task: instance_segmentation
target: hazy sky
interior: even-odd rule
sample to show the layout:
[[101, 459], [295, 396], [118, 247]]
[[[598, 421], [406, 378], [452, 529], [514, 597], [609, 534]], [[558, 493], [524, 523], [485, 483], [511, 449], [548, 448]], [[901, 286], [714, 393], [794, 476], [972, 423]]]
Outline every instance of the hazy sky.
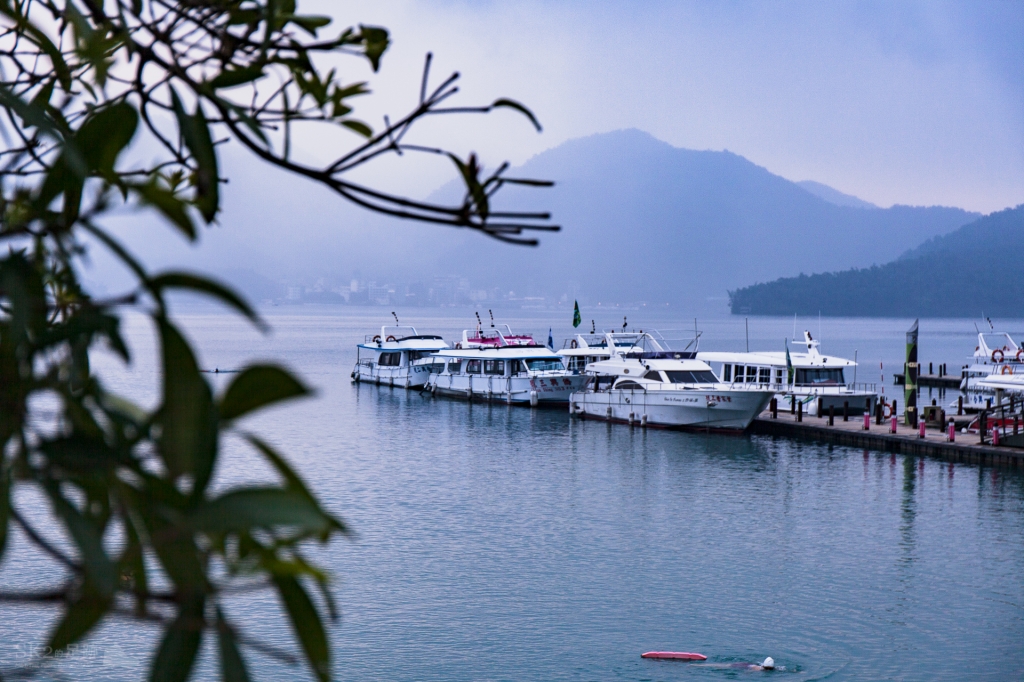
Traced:
[[[339, 23], [371, 23], [390, 27], [394, 42], [381, 72], [370, 79], [376, 95], [358, 109], [376, 127], [383, 112], [400, 113], [415, 101], [423, 54], [433, 50], [437, 77], [458, 69], [463, 75], [462, 103], [486, 103], [498, 96], [514, 97], [532, 107], [546, 128], [541, 136], [510, 112], [431, 123], [421, 129], [416, 139], [480, 151], [487, 162], [520, 162], [567, 139], [626, 127], [638, 127], [676, 146], [698, 149], [729, 149], [791, 180], [814, 179], [877, 204], [950, 205], [987, 212], [1024, 202], [1024, 2], [747, 2], [486, 2], [403, 1], [348, 3], [301, 1], [300, 9], [333, 14]], [[449, 177], [449, 167], [411, 162], [384, 165], [374, 174], [417, 194], [429, 192]], [[371, 75], [349, 64], [351, 79]], [[306, 148], [319, 153], [314, 140]]]

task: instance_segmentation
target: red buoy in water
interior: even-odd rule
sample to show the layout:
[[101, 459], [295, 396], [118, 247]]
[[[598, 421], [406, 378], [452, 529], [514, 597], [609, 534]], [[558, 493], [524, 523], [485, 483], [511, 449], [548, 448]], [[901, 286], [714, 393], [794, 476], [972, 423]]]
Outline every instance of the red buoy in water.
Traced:
[[700, 661], [706, 660], [707, 657], [699, 653], [681, 652], [657, 651], [646, 652], [641, 655], [642, 658], [662, 659], [673, 660]]

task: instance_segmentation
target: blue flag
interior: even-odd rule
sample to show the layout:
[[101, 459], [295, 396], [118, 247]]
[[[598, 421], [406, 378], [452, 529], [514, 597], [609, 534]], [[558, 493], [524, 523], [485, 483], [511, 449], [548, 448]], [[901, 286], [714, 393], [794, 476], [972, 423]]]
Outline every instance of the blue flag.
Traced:
[[549, 349], [553, 350], [554, 348], [554, 343], [553, 339], [552, 328], [549, 327], [549, 333], [547, 345], [548, 345]]

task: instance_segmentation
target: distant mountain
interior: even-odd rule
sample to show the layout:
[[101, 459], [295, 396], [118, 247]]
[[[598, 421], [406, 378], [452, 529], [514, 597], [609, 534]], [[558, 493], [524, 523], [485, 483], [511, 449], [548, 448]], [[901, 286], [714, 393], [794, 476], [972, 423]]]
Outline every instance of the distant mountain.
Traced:
[[[444, 245], [441, 257], [432, 256], [441, 240], [432, 235], [433, 245], [418, 249], [424, 263], [469, 277], [473, 281], [492, 280], [519, 291], [527, 283], [543, 293], [578, 292], [582, 301], [643, 301], [707, 307], [707, 298], [719, 297], [723, 308], [727, 290], [754, 282], [805, 272], [863, 267], [890, 260], [928, 238], [950, 232], [979, 216], [957, 208], [900, 206], [871, 210], [836, 205], [728, 151], [698, 151], [676, 148], [638, 130], [624, 130], [572, 140], [533, 158], [509, 175], [557, 180], [553, 190], [525, 190], [513, 187], [497, 196], [500, 208], [549, 208], [564, 228], [560, 234], [544, 235], [539, 249], [513, 249], [470, 233]], [[452, 195], [454, 185], [436, 194], [436, 198]]]
[[931, 239], [892, 262], [870, 268], [787, 278], [743, 288], [730, 293], [732, 313], [760, 315], [820, 314], [838, 316], [951, 317], [989, 315], [1004, 317], [1021, 317], [1024, 308], [1024, 205], [984, 217], [949, 234]]
[[809, 180], [805, 180], [795, 183], [803, 188], [812, 194], [830, 203], [840, 206], [868, 209], [878, 209], [879, 207], [874, 204], [863, 200], [855, 196], [843, 193], [827, 185], [817, 182]]

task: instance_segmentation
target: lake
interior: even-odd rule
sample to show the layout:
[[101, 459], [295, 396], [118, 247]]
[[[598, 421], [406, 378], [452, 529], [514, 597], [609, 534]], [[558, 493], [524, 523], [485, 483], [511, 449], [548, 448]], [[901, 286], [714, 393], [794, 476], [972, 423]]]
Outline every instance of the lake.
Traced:
[[[338, 680], [679, 680], [756, 679], [765, 674], [639, 658], [644, 650], [699, 651], [718, 664], [773, 658], [786, 669], [769, 675], [786, 680], [1004, 680], [1024, 678], [1024, 477], [1018, 472], [759, 436], [685, 433], [574, 420], [564, 411], [470, 404], [397, 389], [350, 383], [356, 343], [391, 320], [385, 308], [281, 307], [265, 311], [274, 333], [264, 338], [233, 316], [193, 311], [179, 318], [200, 349], [204, 368], [234, 369], [255, 358], [282, 360], [318, 390], [318, 397], [260, 413], [244, 423], [286, 453], [329, 508], [350, 522], [357, 536], [313, 553], [334, 575], [343, 620], [330, 630]], [[905, 332], [912, 320], [824, 320], [820, 322], [822, 353], [860, 359], [857, 381], [877, 381], [883, 371], [892, 396], [892, 374], [901, 368]], [[143, 675], [155, 632], [144, 625], [110, 623], [55, 669], [74, 679], [137, 679]], [[101, 356], [96, 364], [112, 389], [151, 404], [156, 388], [151, 329], [137, 316], [126, 324], [137, 357], [130, 371]], [[973, 320], [924, 320], [920, 359], [959, 368], [976, 345]], [[618, 326], [626, 314], [631, 328], [658, 329], [668, 338], [692, 336], [693, 320], [670, 310], [584, 311], [584, 328]], [[40, 640], [51, 619], [37, 612], [8, 606], [0, 609], [0, 660], [14, 661]], [[289, 648], [292, 640], [272, 593], [239, 600], [231, 610], [246, 631]], [[60, 574], [16, 539], [0, 574], [5, 589], [46, 584]], [[403, 322], [452, 341], [474, 321], [471, 310], [399, 310]], [[570, 332], [570, 312], [496, 312], [499, 321], [544, 340], [552, 326], [558, 347]], [[748, 332], [742, 316], [698, 319], [703, 349], [743, 350]], [[234, 440], [222, 455], [218, 487], [269, 477], [269, 470]], [[750, 318], [750, 350], [778, 350], [793, 331], [792, 319]], [[308, 672], [249, 653], [249, 667], [258, 680], [310, 680]], [[209, 645], [197, 679], [214, 677], [217, 659]], [[819, 336], [819, 320], [800, 319], [796, 328]], [[1019, 339], [1024, 320], [1001, 325]]]

